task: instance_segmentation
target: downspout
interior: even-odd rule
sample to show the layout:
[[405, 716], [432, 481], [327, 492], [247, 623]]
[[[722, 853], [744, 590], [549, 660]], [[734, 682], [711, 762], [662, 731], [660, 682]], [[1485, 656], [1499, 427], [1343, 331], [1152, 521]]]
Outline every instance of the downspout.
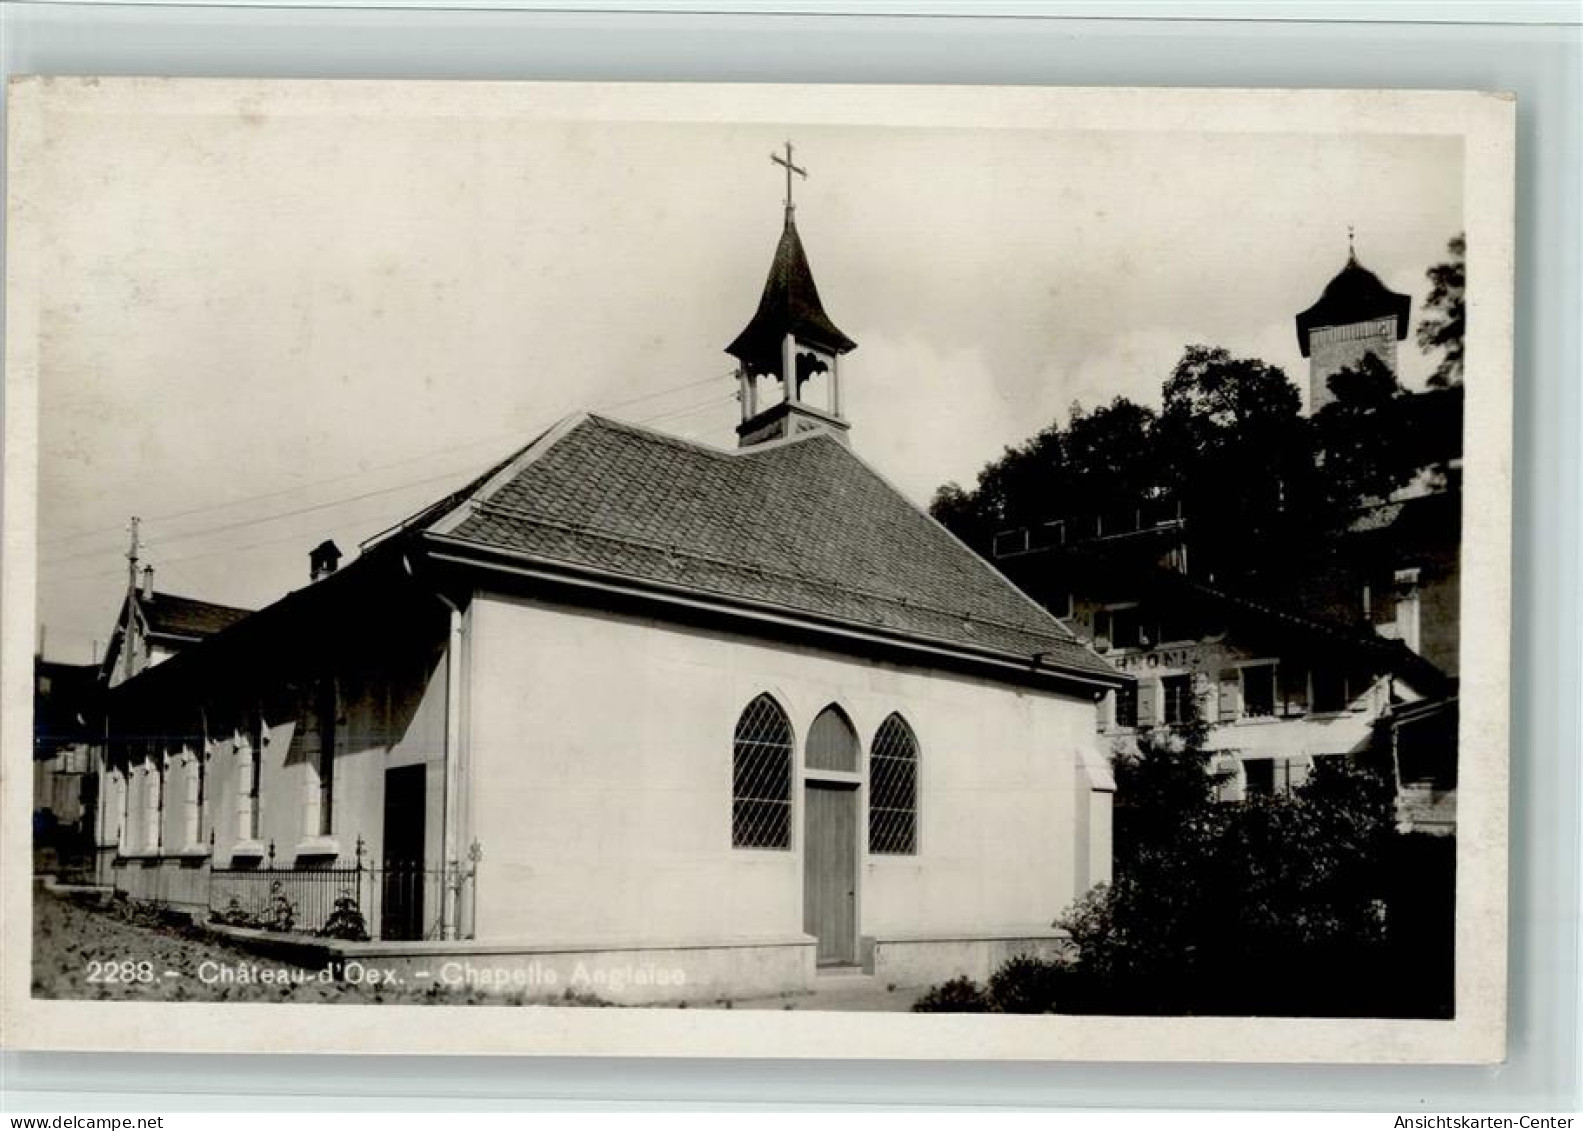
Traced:
[[[461, 643], [463, 631], [463, 615], [460, 607], [436, 587], [432, 593], [448, 610], [448, 630], [446, 654], [445, 731], [444, 735], [441, 831], [441, 888], [442, 902], [441, 939], [456, 938], [457, 922], [456, 890], [450, 870], [461, 867], [456, 846], [457, 815], [456, 810], [459, 791], [460, 711], [462, 681], [461, 658]], [[401, 561], [409, 576], [416, 576], [410, 561], [404, 554]]]
[[442, 914], [441, 937], [450, 940], [457, 936], [457, 890], [450, 869], [461, 868], [456, 843], [457, 816], [456, 811], [459, 788], [461, 669], [462, 612], [456, 604], [436, 588], [435, 595], [449, 611], [449, 628], [447, 644], [446, 707], [442, 825]]

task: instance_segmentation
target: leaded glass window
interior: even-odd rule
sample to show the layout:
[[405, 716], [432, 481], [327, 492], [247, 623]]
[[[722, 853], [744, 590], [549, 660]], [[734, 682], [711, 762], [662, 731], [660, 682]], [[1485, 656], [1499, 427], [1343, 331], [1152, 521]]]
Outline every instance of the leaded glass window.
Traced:
[[782, 709], [767, 695], [759, 695], [744, 709], [736, 725], [733, 750], [733, 805], [732, 842], [734, 847], [790, 849], [793, 770], [793, 747], [791, 727]]
[[869, 849], [872, 854], [914, 854], [917, 849], [918, 746], [910, 727], [898, 714], [891, 714], [882, 723], [873, 740], [870, 756], [869, 813]]

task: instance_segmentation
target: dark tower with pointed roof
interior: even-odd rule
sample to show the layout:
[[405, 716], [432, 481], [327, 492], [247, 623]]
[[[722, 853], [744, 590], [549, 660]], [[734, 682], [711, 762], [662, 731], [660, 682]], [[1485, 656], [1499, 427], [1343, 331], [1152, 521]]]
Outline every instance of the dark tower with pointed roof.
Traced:
[[791, 163], [790, 145], [785, 159], [773, 158], [787, 168], [788, 191], [782, 232], [756, 313], [725, 351], [737, 359], [742, 417], [738, 430], [740, 445], [744, 447], [810, 430], [826, 430], [844, 441], [849, 426], [841, 413], [839, 358], [857, 345], [836, 327], [824, 310], [797, 228], [790, 194], [791, 174], [807, 175]]
[[1349, 236], [1349, 253], [1346, 265], [1326, 286], [1319, 300], [1296, 317], [1297, 336], [1302, 356], [1310, 358], [1309, 413], [1316, 413], [1334, 399], [1327, 382], [1339, 370], [1359, 365], [1370, 352], [1396, 373], [1396, 343], [1407, 335], [1411, 297], [1390, 291], [1376, 275], [1359, 264]]

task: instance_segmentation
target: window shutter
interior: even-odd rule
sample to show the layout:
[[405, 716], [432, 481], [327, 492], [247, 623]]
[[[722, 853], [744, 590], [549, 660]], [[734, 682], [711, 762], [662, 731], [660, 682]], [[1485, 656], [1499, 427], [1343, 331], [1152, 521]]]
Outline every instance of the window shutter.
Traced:
[[1217, 719], [1221, 722], [1233, 721], [1237, 718], [1239, 709], [1238, 701], [1240, 681], [1239, 672], [1234, 668], [1226, 668], [1219, 673], [1218, 688], [1218, 704]]
[[1295, 664], [1290, 665], [1282, 663], [1277, 672], [1282, 700], [1284, 704], [1284, 713], [1288, 715], [1302, 715], [1308, 711], [1308, 691], [1307, 670]]
[[1150, 679], [1140, 679], [1137, 683], [1137, 726], [1141, 728], [1155, 725], [1157, 712], [1156, 703], [1158, 691], [1157, 681]]

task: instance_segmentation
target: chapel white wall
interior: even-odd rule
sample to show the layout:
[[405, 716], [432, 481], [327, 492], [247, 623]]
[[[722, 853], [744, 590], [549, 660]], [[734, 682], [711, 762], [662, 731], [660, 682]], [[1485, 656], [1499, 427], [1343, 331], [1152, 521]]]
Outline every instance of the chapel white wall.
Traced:
[[760, 692], [771, 693], [788, 712], [799, 747], [816, 712], [833, 701], [847, 710], [865, 752], [890, 711], [901, 711], [921, 743], [918, 855], [873, 857], [866, 852], [866, 795], [860, 797], [859, 918], [863, 935], [1045, 928], [1092, 880], [1109, 872], [1108, 794], [1095, 812], [1078, 756], [1085, 745], [1098, 752], [1093, 700], [1014, 688], [1002, 684], [649, 620], [492, 594], [478, 594], [468, 614], [466, 834], [482, 846], [477, 933], [478, 939], [669, 941], [801, 935], [802, 929], [802, 787], [796, 783], [791, 851], [733, 849], [731, 842], [732, 735], [739, 712]]

